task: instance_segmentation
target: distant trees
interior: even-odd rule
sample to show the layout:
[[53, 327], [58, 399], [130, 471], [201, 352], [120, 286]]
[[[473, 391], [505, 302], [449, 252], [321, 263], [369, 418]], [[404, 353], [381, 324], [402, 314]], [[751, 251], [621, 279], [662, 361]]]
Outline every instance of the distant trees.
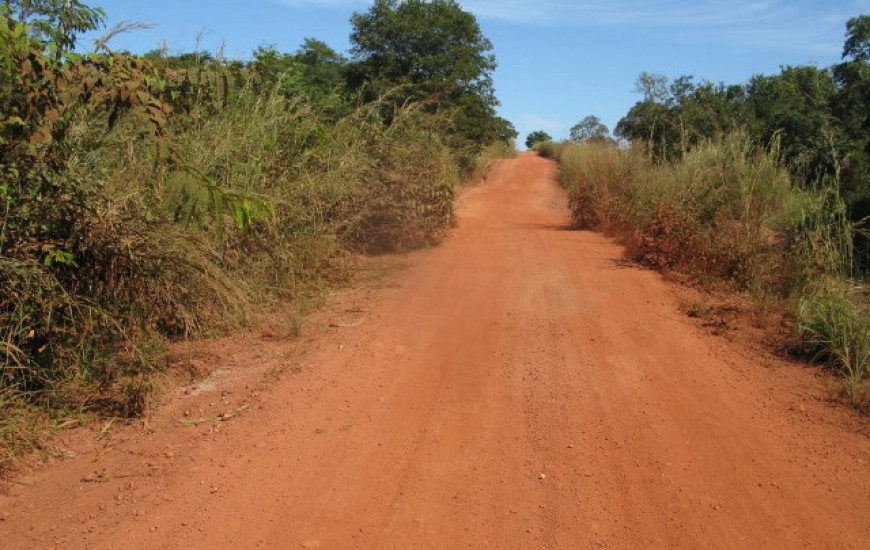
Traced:
[[544, 142], [552, 141], [553, 138], [546, 132], [541, 130], [530, 132], [525, 140], [525, 144], [528, 149], [532, 149], [536, 144]]
[[[663, 162], [678, 158], [707, 141], [738, 130], [748, 132], [762, 148], [776, 143], [780, 156], [798, 180], [810, 185], [826, 184], [836, 186], [848, 205], [852, 221], [859, 222], [870, 216], [870, 15], [860, 15], [847, 22], [842, 62], [826, 69], [811, 65], [783, 67], [777, 75], [755, 75], [744, 85], [715, 84], [707, 81], [695, 82], [691, 76], [682, 76], [670, 82], [662, 75], [641, 72], [635, 89], [643, 96], [616, 125], [615, 134], [619, 137], [644, 146], [654, 159]], [[870, 246], [859, 238], [863, 250], [865, 268], [870, 267]]]
[[570, 140], [576, 143], [591, 141], [599, 141], [604, 142], [611, 141], [610, 132], [607, 126], [596, 116], [592, 115], [586, 117], [570, 129], [569, 136]]

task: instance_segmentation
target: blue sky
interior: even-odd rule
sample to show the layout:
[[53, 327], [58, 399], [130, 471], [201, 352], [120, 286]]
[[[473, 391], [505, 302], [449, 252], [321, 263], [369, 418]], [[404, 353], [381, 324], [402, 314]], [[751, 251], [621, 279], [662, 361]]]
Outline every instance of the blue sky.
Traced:
[[[588, 114], [598, 115], [611, 129], [639, 98], [633, 88], [640, 71], [660, 72], [671, 78], [686, 74], [716, 82], [743, 83], [754, 74], [778, 72], [780, 66], [812, 63], [825, 67], [840, 60], [846, 20], [856, 15], [870, 14], [870, 0], [647, 0], [459, 0], [460, 5], [477, 15], [485, 35], [493, 42], [499, 66], [494, 75], [497, 94], [502, 104], [500, 114], [515, 124], [523, 141], [528, 132], [542, 128], [557, 138], [566, 137], [569, 128]], [[112, 23], [127, 19], [156, 24], [156, 28], [123, 35], [113, 41], [115, 48], [141, 52], [156, 48], [165, 38], [171, 51], [191, 51], [197, 35], [202, 34], [202, 48], [213, 50], [223, 44], [227, 57], [246, 59], [258, 45], [274, 44], [282, 51], [293, 52], [306, 37], [318, 38], [341, 52], [349, 48], [350, 16], [369, 7], [368, 0], [86, 0], [87, 4], [105, 8]]]

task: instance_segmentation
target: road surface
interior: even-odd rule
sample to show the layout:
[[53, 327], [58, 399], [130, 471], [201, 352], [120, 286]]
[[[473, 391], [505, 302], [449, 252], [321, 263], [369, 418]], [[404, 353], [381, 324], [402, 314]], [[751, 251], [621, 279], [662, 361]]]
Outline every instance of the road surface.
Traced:
[[[299, 343], [275, 331], [204, 344], [221, 374], [175, 397], [146, 425], [108, 432], [108, 440], [86, 434], [67, 443], [76, 456], [14, 482], [0, 500], [0, 548], [179, 549], [407, 549], [870, 548], [870, 443], [855, 415], [824, 399], [829, 391], [807, 370], [707, 333], [680, 311], [674, 288], [657, 274], [625, 264], [620, 247], [599, 234], [567, 230], [568, 214], [552, 163], [529, 154], [499, 163], [484, 184], [464, 191], [458, 205], [458, 224], [442, 247], [391, 260], [407, 266], [384, 277], [382, 284], [336, 298], [320, 324]], [[234, 370], [256, 374], [233, 380]]]

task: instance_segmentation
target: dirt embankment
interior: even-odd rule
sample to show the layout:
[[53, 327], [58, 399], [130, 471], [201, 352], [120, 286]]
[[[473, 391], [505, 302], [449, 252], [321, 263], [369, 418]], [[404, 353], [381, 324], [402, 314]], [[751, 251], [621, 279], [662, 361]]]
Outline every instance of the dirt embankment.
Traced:
[[288, 339], [280, 328], [193, 347], [191, 360], [218, 365], [218, 375], [186, 389], [144, 425], [68, 441], [76, 457], [10, 484], [7, 496], [0, 497], [0, 548], [194, 549], [233, 548], [870, 548], [870, 443], [849, 411], [828, 404], [813, 371], [784, 363], [703, 331], [680, 311], [672, 290], [657, 274], [623, 265], [620, 248], [601, 235], [566, 230], [568, 215], [550, 163], [530, 155], [499, 164], [485, 185], [468, 190], [459, 201], [459, 225], [443, 247], [390, 261], [408, 267], [387, 275], [383, 284], [336, 298], [301, 340]]

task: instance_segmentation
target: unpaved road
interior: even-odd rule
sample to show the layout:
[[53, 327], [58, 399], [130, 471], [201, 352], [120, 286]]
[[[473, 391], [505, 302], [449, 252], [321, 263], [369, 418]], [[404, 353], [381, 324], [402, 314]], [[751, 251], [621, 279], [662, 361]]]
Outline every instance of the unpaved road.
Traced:
[[[408, 268], [387, 277], [384, 286], [339, 297], [330, 329], [326, 321], [300, 344], [271, 333], [211, 343], [210, 359], [227, 372], [257, 365], [285, 370], [264, 389], [245, 379], [194, 385], [143, 426], [69, 442], [77, 456], [17, 481], [0, 500], [0, 548], [210, 549], [625, 548], [870, 548], [870, 443], [853, 414], [824, 400], [827, 392], [809, 369], [791, 366], [709, 334], [679, 311], [673, 288], [654, 273], [623, 265], [620, 248], [600, 235], [565, 230], [567, 214], [550, 162], [528, 155], [499, 164], [486, 184], [466, 191], [459, 204], [459, 225], [442, 247], [406, 257]], [[221, 424], [206, 420], [226, 409], [239, 414]]]

